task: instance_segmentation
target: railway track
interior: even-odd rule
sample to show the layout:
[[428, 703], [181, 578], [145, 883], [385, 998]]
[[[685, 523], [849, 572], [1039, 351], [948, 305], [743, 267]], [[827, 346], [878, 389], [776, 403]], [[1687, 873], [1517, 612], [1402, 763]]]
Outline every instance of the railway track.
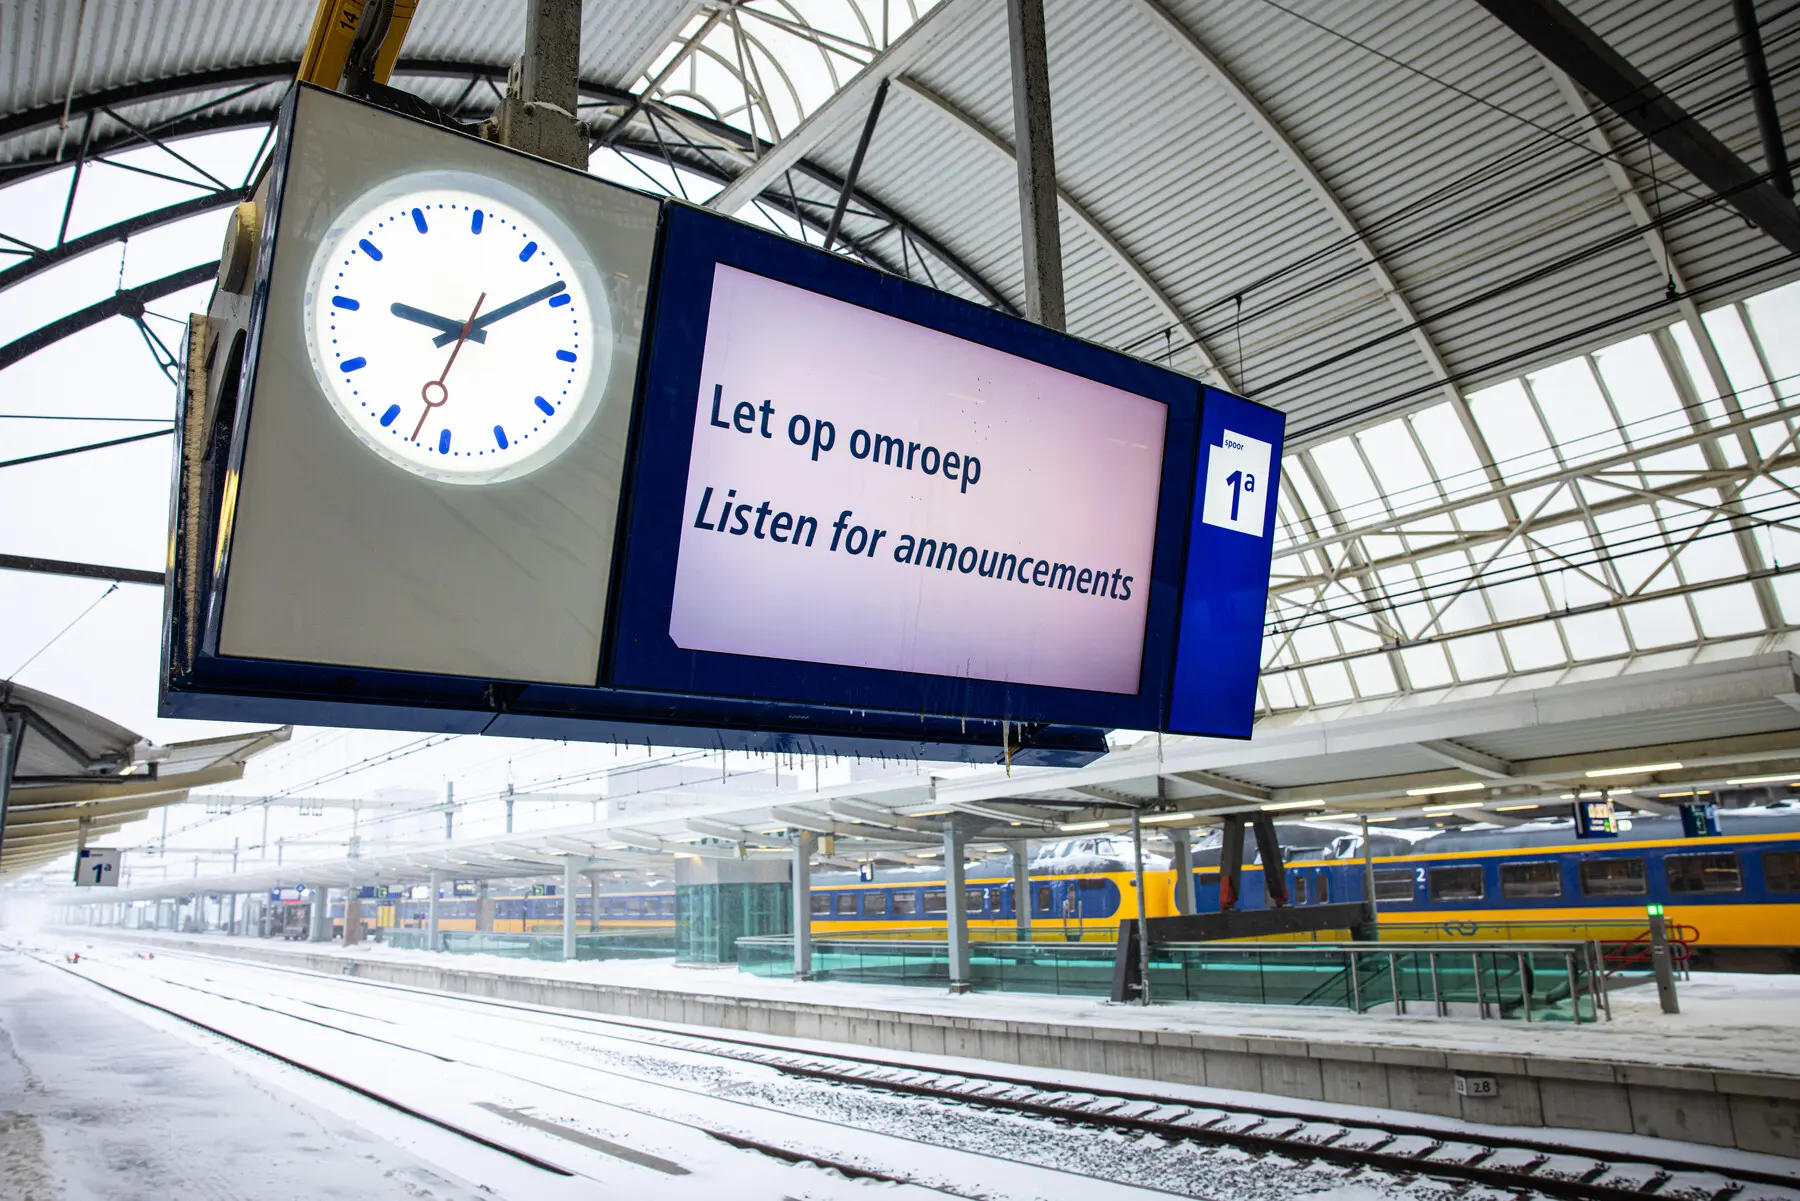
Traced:
[[[697, 1093], [702, 1090], [664, 1078], [637, 1053], [651, 1049], [701, 1061], [723, 1061], [765, 1069], [782, 1077], [876, 1099], [903, 1097], [952, 1111], [1051, 1125], [1066, 1133], [1163, 1146], [1223, 1149], [1262, 1161], [1325, 1164], [1356, 1174], [1372, 1173], [1399, 1183], [1432, 1181], [1461, 1195], [1492, 1197], [1683, 1201], [1800, 1201], [1800, 1184], [1789, 1178], [1747, 1171], [1697, 1168], [1693, 1163], [1647, 1157], [1614, 1157], [1540, 1140], [1447, 1135], [1440, 1129], [1301, 1117], [1272, 1110], [1216, 1107], [1145, 1091], [1092, 1092], [1051, 1087], [1032, 1079], [998, 1074], [942, 1071], [850, 1054], [812, 1052], [731, 1035], [692, 1035], [647, 1023], [436, 992], [380, 982], [181, 952], [176, 955], [230, 971], [277, 973], [306, 980], [304, 988], [353, 986], [405, 997], [411, 1003], [456, 1012], [507, 1010], [511, 1022], [574, 1037], [576, 1045], [605, 1048], [606, 1066], [588, 1065], [586, 1069]], [[870, 1171], [866, 1164], [823, 1161], [843, 1172], [901, 1182], [904, 1175]], [[750, 1149], [821, 1163], [821, 1159], [764, 1141]], [[367, 1019], [363, 1012], [301, 1000], [295, 1003], [353, 1019]], [[740, 1096], [736, 1100], [770, 1109], [782, 1098]], [[715, 1136], [757, 1143], [723, 1131], [707, 1131]], [[379, 1037], [339, 1025], [344, 1034]], [[321, 1017], [286, 1014], [304, 1021], [321, 1022]]]

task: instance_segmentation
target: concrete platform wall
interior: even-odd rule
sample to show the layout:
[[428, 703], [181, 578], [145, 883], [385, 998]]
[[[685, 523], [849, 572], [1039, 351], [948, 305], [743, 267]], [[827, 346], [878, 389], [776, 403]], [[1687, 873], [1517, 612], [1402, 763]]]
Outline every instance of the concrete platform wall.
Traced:
[[[1253, 1038], [955, 1017], [558, 980], [378, 959], [360, 959], [240, 942], [195, 947], [191, 942], [121, 934], [133, 942], [155, 942], [179, 949], [465, 995], [665, 1022], [925, 1054], [951, 1055], [1053, 1070], [1082, 1071], [1452, 1117], [1490, 1124], [1623, 1132], [1800, 1158], [1800, 1077], [1627, 1065], [1580, 1059], [1476, 1054], [1287, 1038]], [[1485, 1098], [1458, 1096], [1455, 1075], [1494, 1076], [1499, 1095]]]

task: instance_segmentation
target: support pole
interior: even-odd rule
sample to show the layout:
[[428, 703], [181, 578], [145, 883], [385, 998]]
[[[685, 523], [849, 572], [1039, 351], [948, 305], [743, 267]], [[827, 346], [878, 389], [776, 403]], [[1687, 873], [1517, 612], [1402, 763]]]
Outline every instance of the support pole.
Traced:
[[475, 929], [479, 932], [492, 932], [494, 923], [494, 902], [490, 894], [490, 883], [484, 879], [476, 883], [476, 912]]
[[1177, 912], [1184, 915], [1191, 915], [1197, 911], [1192, 850], [1192, 831], [1185, 827], [1174, 827], [1167, 831], [1173, 847], [1172, 866], [1174, 877], [1174, 902]]
[[1047, 60], [1043, 0], [1008, 0], [1008, 24], [1027, 318], [1056, 330], [1064, 329], [1065, 319], [1058, 205]]
[[946, 919], [949, 966], [949, 991], [954, 994], [966, 993], [970, 987], [970, 958], [965, 889], [965, 859], [966, 836], [956, 819], [949, 819], [944, 824], [944, 860], [946, 888]]
[[4, 856], [4, 842], [6, 818], [11, 783], [23, 736], [25, 719], [23, 711], [9, 710], [0, 711], [0, 861]]
[[429, 874], [429, 886], [427, 917], [427, 950], [436, 951], [441, 949], [439, 942], [439, 918], [440, 908], [439, 897], [442, 873], [433, 869]]
[[1226, 814], [1223, 819], [1221, 850], [1220, 889], [1220, 907], [1222, 912], [1235, 911], [1241, 892], [1241, 878], [1245, 831], [1243, 818], [1237, 814]]
[[1134, 807], [1131, 814], [1131, 827], [1134, 857], [1135, 884], [1137, 901], [1137, 919], [1139, 950], [1138, 963], [1140, 971], [1139, 1004], [1147, 1006], [1150, 1002], [1150, 991], [1148, 965], [1150, 948], [1147, 923], [1148, 900], [1143, 867], [1142, 837], [1140, 811]]
[[565, 857], [562, 890], [562, 961], [573, 962], [576, 958], [577, 945], [576, 938], [577, 931], [576, 922], [578, 875], [575, 861], [573, 856]]
[[1772, 183], [1782, 195], [1792, 199], [1794, 192], [1789, 163], [1761, 37], [1754, 0], [1733, 0], [1743, 54], [1762, 141], [1766, 168]]
[[1253, 820], [1264, 881], [1266, 905], [1272, 908], [1286, 907], [1289, 899], [1285, 869], [1285, 862], [1281, 854], [1277, 833], [1273, 818], [1267, 814], [1258, 814]]
[[842, 220], [850, 198], [854, 192], [859, 175], [890, 84], [890, 79], [885, 77], [880, 80], [873, 98], [842, 188], [830, 219], [822, 247], [829, 252], [836, 243]]
[[507, 92], [495, 116], [499, 140], [504, 145], [582, 170], [587, 168], [589, 148], [587, 132], [577, 116], [582, 0], [525, 0], [525, 50], [510, 76]]
[[600, 898], [600, 882], [598, 874], [590, 874], [588, 878], [590, 897], [590, 906], [589, 929], [591, 933], [599, 930]]
[[312, 904], [310, 940], [314, 942], [325, 942], [330, 940], [331, 925], [329, 917], [329, 889], [321, 884], [315, 887]]
[[1666, 918], [1662, 913], [1654, 912], [1649, 915], [1649, 924], [1652, 964], [1662, 1012], [1666, 1014], [1679, 1014], [1680, 1010], [1676, 989], [1673, 960], [1667, 934]]
[[813, 976], [811, 915], [811, 853], [816, 841], [816, 835], [809, 831], [794, 830], [792, 834], [793, 849], [792, 892], [794, 939], [794, 977], [798, 980], [810, 980]]
[[445, 839], [450, 842], [453, 838], [454, 814], [454, 783], [447, 781], [445, 785]]
[[1369, 923], [1374, 924], [1378, 919], [1378, 902], [1376, 892], [1372, 849], [1367, 814], [1360, 819], [1363, 857], [1362, 878], [1364, 905]]
[[345, 891], [345, 911], [342, 943], [346, 948], [361, 942], [362, 924], [362, 904], [360, 884], [352, 883]]
[[1030, 942], [1032, 938], [1032, 921], [1033, 899], [1030, 880], [1030, 853], [1028, 840], [1021, 839], [1012, 843], [1013, 877], [1013, 900], [1015, 912], [1016, 936], [1019, 942]]

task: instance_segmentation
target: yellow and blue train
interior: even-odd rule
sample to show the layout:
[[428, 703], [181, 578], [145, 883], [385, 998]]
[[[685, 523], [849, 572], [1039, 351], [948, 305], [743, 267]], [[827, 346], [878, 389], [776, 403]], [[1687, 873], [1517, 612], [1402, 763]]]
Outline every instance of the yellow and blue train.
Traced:
[[[1640, 817], [1614, 839], [1577, 839], [1568, 820], [1540, 822], [1505, 830], [1450, 830], [1415, 839], [1384, 831], [1371, 834], [1372, 874], [1383, 937], [1493, 937], [1497, 924], [1510, 924], [1534, 938], [1599, 937], [1593, 923], [1643, 923], [1648, 906], [1658, 905], [1692, 945], [1691, 966], [1800, 972], [1800, 805], [1720, 812], [1721, 835], [1690, 839], [1674, 817]], [[1129, 839], [1102, 833], [1046, 844], [1032, 857], [1030, 905], [1037, 936], [1110, 940], [1118, 924], [1139, 914]], [[815, 874], [810, 903], [814, 933], [876, 937], [941, 931], [947, 907], [942, 869], [915, 867]], [[1353, 828], [1286, 821], [1278, 825], [1291, 904], [1300, 907], [1363, 899], [1365, 871], [1360, 837]], [[575, 902], [582, 929], [650, 929], [675, 925], [674, 892], [619, 883], [604, 887], [596, 920], [586, 890]], [[1016, 927], [1011, 862], [1003, 855], [970, 866], [964, 898], [973, 937], [1008, 937]], [[496, 891], [492, 898], [495, 931], [560, 929], [563, 899]], [[1194, 848], [1196, 907], [1203, 913], [1219, 909], [1219, 849], [1215, 840]], [[1149, 917], [1176, 913], [1174, 874], [1168, 859], [1148, 855], [1144, 867]], [[426, 901], [376, 902], [375, 925], [423, 926]], [[1263, 870], [1251, 843], [1246, 849], [1239, 908], [1265, 906]], [[461, 896], [439, 901], [441, 929], [474, 929], [476, 900]]]

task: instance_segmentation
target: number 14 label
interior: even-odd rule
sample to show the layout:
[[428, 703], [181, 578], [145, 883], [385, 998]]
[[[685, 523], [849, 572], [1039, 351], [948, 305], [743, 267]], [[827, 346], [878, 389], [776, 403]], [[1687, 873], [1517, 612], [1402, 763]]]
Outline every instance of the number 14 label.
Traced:
[[1273, 486], [1270, 476], [1272, 449], [1271, 443], [1225, 430], [1221, 444], [1209, 447], [1205, 476], [1202, 520], [1206, 523], [1259, 537], [1263, 536], [1268, 498]]

